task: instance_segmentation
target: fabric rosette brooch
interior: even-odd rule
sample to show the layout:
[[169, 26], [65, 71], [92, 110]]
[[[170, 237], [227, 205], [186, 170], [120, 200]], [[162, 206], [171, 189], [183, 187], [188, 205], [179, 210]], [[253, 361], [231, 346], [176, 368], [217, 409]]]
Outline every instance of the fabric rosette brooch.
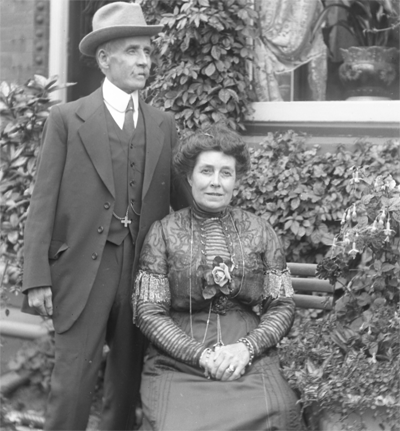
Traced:
[[229, 295], [233, 289], [233, 282], [231, 274], [234, 268], [234, 264], [229, 260], [224, 261], [220, 256], [216, 256], [213, 261], [213, 269], [204, 271], [204, 267], [200, 266], [199, 270], [203, 272], [204, 285], [202, 294], [205, 299], [211, 299], [219, 292], [225, 295]]

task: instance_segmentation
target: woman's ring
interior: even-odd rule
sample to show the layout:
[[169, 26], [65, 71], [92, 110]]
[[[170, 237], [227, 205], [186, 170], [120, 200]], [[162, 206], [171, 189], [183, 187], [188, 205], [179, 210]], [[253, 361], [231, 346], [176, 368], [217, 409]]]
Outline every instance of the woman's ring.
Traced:
[[227, 369], [227, 370], [229, 373], [233, 373], [235, 370], [235, 368], [231, 365], [230, 364], [228, 368]]

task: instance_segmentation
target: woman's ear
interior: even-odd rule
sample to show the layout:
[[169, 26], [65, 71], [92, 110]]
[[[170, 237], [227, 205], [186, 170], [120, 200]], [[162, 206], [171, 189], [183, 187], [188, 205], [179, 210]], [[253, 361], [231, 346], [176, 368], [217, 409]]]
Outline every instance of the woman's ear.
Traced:
[[192, 187], [192, 181], [191, 176], [188, 175], [187, 178], [187, 180], [190, 186]]

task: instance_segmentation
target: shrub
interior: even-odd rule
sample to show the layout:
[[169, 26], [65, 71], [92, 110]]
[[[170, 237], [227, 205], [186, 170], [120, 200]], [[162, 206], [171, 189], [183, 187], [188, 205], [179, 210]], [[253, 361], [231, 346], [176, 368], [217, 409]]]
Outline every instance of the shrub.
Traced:
[[383, 420], [394, 430], [398, 428], [400, 417], [399, 405], [400, 373], [399, 353], [400, 347], [399, 333], [400, 329], [399, 301], [400, 287], [400, 187], [391, 175], [378, 175], [374, 181], [360, 168], [352, 171], [351, 186], [353, 190], [351, 203], [344, 212], [339, 233], [336, 237], [329, 256], [318, 265], [317, 272], [321, 278], [329, 279], [331, 283], [342, 289], [342, 296], [337, 300], [333, 312], [317, 319], [304, 319], [296, 323], [297, 336], [284, 340], [280, 345], [281, 358], [284, 364], [283, 371], [290, 384], [300, 392], [302, 404], [306, 407], [316, 405], [321, 409], [331, 409], [336, 405], [343, 419], [354, 410], [361, 412], [373, 411], [379, 406], [385, 409]]
[[267, 218], [281, 237], [287, 252], [287, 261], [316, 263], [321, 260], [328, 250], [340, 228], [340, 222], [345, 210], [351, 203], [351, 185], [349, 181], [352, 177], [354, 167], [365, 166], [369, 174], [380, 174], [391, 173], [398, 181], [400, 177], [398, 162], [400, 155], [400, 144], [398, 140], [389, 140], [383, 144], [373, 144], [366, 142], [359, 142], [352, 151], [340, 145], [335, 152], [322, 153], [318, 146], [307, 146], [304, 138], [293, 132], [282, 134], [269, 135], [257, 149], [250, 149], [252, 156], [250, 172], [242, 181], [235, 193], [234, 203], [244, 209]]
[[40, 75], [36, 75], [23, 86], [2, 82], [0, 86], [0, 110], [1, 118], [0, 141], [1, 168], [0, 173], [1, 184], [0, 189], [1, 197], [0, 204], [2, 223], [0, 239], [0, 258], [4, 266], [3, 273], [2, 285], [9, 285], [11, 290], [16, 289], [20, 284], [24, 225], [33, 188], [33, 183], [43, 127], [51, 106], [59, 102], [50, 100], [50, 93], [60, 88], [56, 83], [57, 77], [46, 78]]
[[256, 27], [256, 14], [249, 0], [177, 0], [173, 2], [166, 0], [144, 0], [143, 7], [149, 22], [158, 22], [160, 17], [165, 29], [155, 41], [157, 53], [159, 57], [151, 84], [146, 91], [148, 101], [154, 105], [174, 112], [179, 127], [186, 130], [195, 129], [205, 123], [224, 120], [234, 129], [243, 129], [245, 117], [249, 110], [250, 102], [256, 98], [252, 91], [248, 66], [253, 58], [253, 52], [249, 37], [255, 37]]

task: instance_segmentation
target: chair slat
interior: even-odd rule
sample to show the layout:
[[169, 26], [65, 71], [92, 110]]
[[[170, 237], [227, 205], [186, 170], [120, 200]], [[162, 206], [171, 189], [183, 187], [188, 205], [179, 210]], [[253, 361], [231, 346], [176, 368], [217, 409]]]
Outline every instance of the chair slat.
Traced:
[[318, 264], [314, 264], [298, 263], [288, 262], [287, 265], [290, 270], [291, 274], [294, 276], [306, 276], [304, 277], [310, 276], [315, 277], [315, 273], [317, 265]]
[[329, 296], [303, 295], [299, 294], [295, 294], [293, 298], [295, 302], [297, 307], [302, 308], [323, 309], [328, 310], [332, 310], [333, 298]]
[[294, 298], [297, 307], [301, 308], [320, 309], [330, 310], [333, 308], [335, 287], [327, 280], [323, 280], [316, 277], [315, 272], [318, 264], [297, 263], [289, 262], [287, 264], [292, 276], [292, 282], [295, 293]]
[[321, 293], [319, 292], [334, 293], [334, 287], [327, 280], [323, 280], [314, 278], [292, 278], [292, 284], [295, 291], [300, 292], [308, 292], [313, 293], [311, 292]]

